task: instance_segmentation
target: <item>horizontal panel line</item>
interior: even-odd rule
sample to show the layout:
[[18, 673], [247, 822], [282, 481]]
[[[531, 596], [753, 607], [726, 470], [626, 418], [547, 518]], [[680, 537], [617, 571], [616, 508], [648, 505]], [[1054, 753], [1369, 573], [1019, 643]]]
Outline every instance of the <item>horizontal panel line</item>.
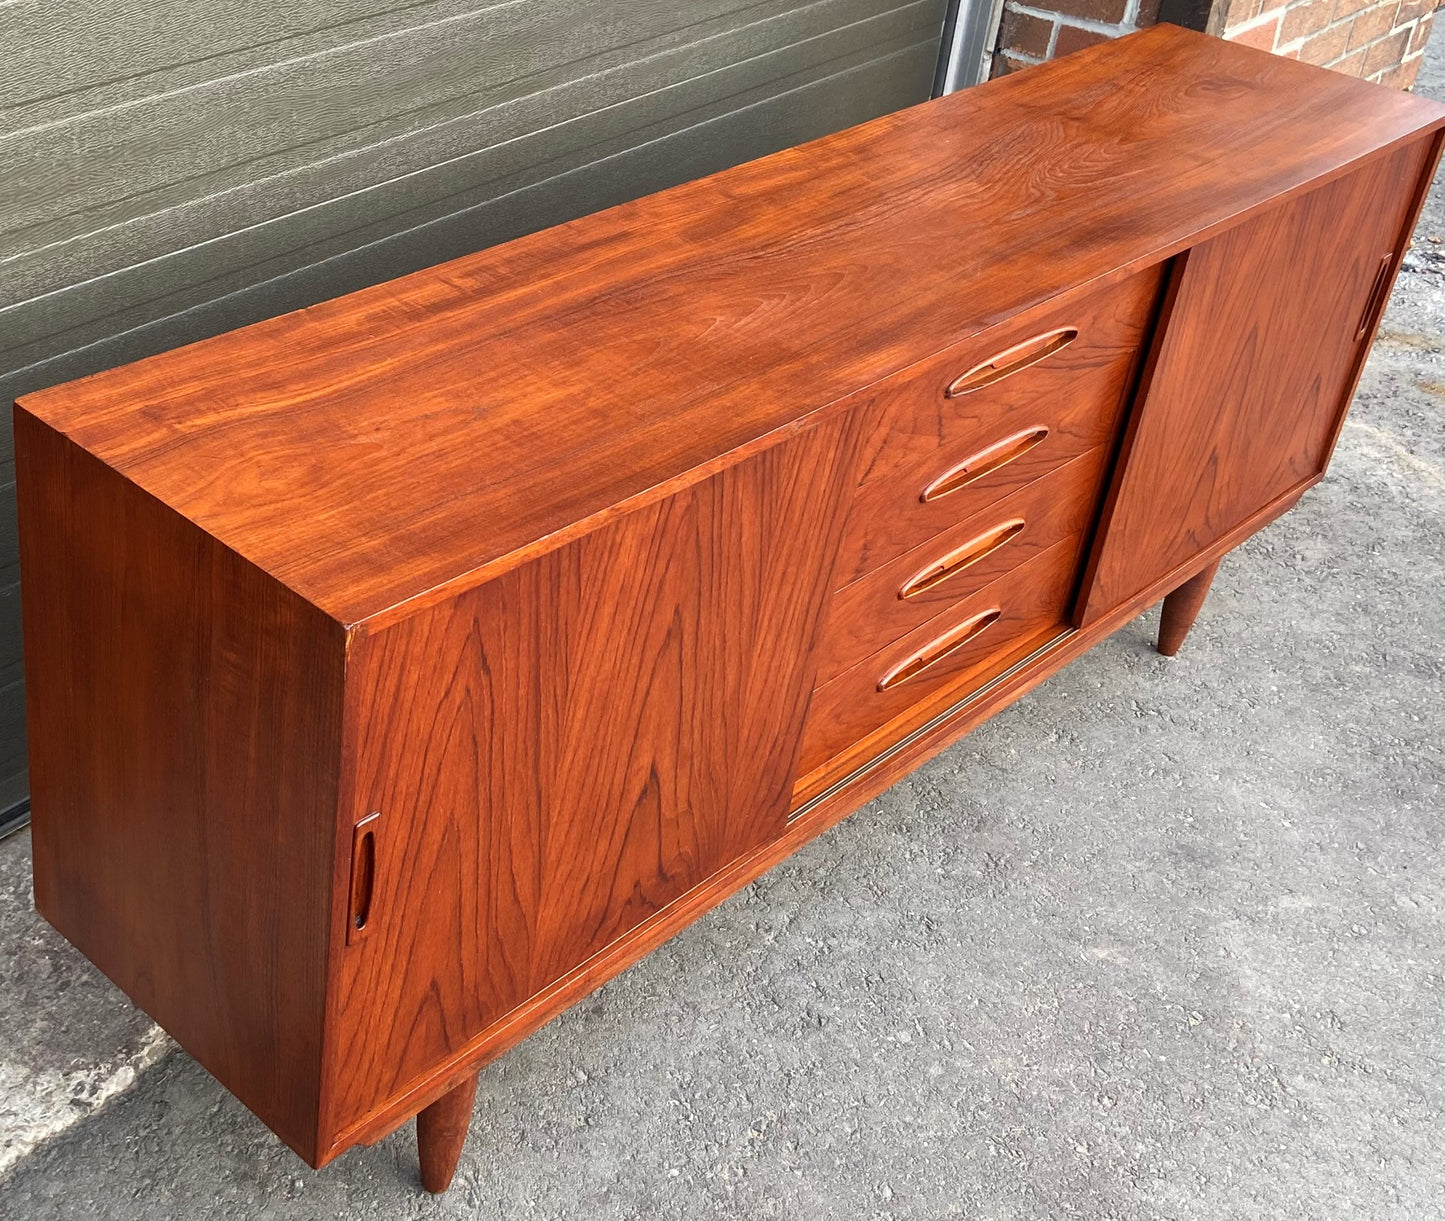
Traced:
[[[226, 232], [193, 244], [170, 251], [30, 297], [8, 306], [0, 307], [0, 317], [36, 302], [91, 285], [138, 268], [160, 262], [186, 252], [199, 250], [237, 235], [256, 231], [289, 218], [302, 216], [345, 200], [360, 197], [369, 192], [401, 183], [482, 154], [495, 152], [523, 140], [533, 139], [548, 132], [557, 131], [576, 121], [598, 115], [660, 95], [680, 84], [704, 80], [739, 68], [783, 51], [803, 47], [877, 20], [880, 16], [871, 16], [824, 32], [722, 66], [688, 78], [686, 82], [673, 82], [623, 99], [592, 111], [524, 132], [493, 144], [471, 149], [327, 198]], [[99, 234], [161, 216], [174, 209], [166, 208], [31, 249], [0, 260], [0, 267], [19, 258], [28, 258], [75, 243], [92, 239]], [[418, 128], [373, 144], [349, 150], [285, 172], [293, 173], [300, 169], [315, 169], [341, 159], [365, 154], [426, 132], [428, 128]], [[227, 193], [218, 192], [186, 202], [185, 206], [202, 203]], [[911, 7], [926, 7], [928, 0], [918, 0], [882, 16]], [[523, 101], [545, 96], [549, 89], [517, 99]], [[264, 178], [243, 185], [250, 187], [265, 182]], [[723, 95], [717, 102], [725, 102], [731, 95]], [[636, 64], [646, 63], [645, 59], [632, 62]], [[830, 61], [825, 59], [820, 63], [823, 67]]]
[[[496, 107], [543, 96], [549, 91], [623, 71], [727, 39], [732, 39], [763, 28], [769, 23], [797, 18], [801, 14], [830, 8], [846, 0], [814, 0], [809, 4], [773, 12], [759, 18], [724, 28], [685, 44], [663, 47], [641, 55], [637, 59], [582, 73], [576, 77], [527, 92], [518, 92], [504, 99], [430, 123], [423, 123], [404, 132], [368, 143], [362, 143], [285, 170], [266, 174], [252, 181], [263, 181], [268, 177], [362, 153], [404, 139], [484, 116]], [[247, 166], [279, 158], [313, 144], [334, 144], [382, 124], [393, 124], [411, 115], [476, 96], [479, 91], [461, 93], [388, 112], [356, 126], [327, 133], [319, 138], [303, 138], [230, 161], [211, 165], [196, 173], [184, 174], [144, 186], [129, 192], [112, 194], [102, 203], [90, 203], [77, 211], [31, 221], [10, 232], [8, 241], [20, 240], [27, 230], [51, 226], [70, 217], [83, 217], [86, 212], [144, 199], [149, 194], [183, 188], [188, 183], [244, 170]], [[602, 56], [642, 48], [665, 37], [663, 33], [591, 51], [584, 55], [560, 62], [556, 62], [498, 83], [524, 91], [528, 83], [542, 76], [556, 74], [574, 66], [585, 64]], [[31, 246], [0, 258], [0, 264], [37, 253], [64, 243], [82, 239], [90, 233], [101, 232], [157, 212], [140, 214], [87, 232]], [[816, 37], [850, 28], [864, 21], [894, 14], [926, 4], [931, 0], [911, 0], [852, 22], [832, 27]], [[14, 137], [41, 130], [45, 127], [84, 122], [108, 111], [98, 110], [81, 116], [71, 116], [54, 124], [26, 129], [0, 136], [0, 147]], [[271, 64], [217, 80], [224, 81], [270, 72], [285, 65]], [[160, 94], [119, 104], [115, 109], [148, 105], [172, 94]], [[756, 0], [758, 2], [728, 13], [732, 18], [767, 6], [777, 0]], [[203, 82], [175, 91], [179, 93], [206, 87], [217, 82]], [[339, 53], [333, 48], [292, 62]], [[349, 52], [355, 48], [381, 39], [374, 39], [353, 44], [338, 50]], [[185, 202], [197, 202], [212, 196], [200, 195]], [[805, 39], [781, 44], [785, 46], [801, 45]], [[469, 18], [472, 14], [446, 19], [453, 21]], [[425, 27], [420, 26], [401, 33], [409, 34]], [[758, 56], [753, 56], [736, 63], [750, 62]], [[394, 32], [383, 37], [388, 38], [401, 36]], [[521, 3], [525, 0], [510, 0], [511, 3]]]
[[[92, 81], [80, 86], [48, 94], [29, 97], [0, 109], [0, 115], [6, 112], [59, 100], [70, 96], [129, 82], [166, 72], [194, 66], [233, 55], [237, 56], [261, 49], [375, 20], [436, 3], [436, 0], [412, 0], [394, 7], [376, 11], [331, 25], [315, 26], [256, 42], [238, 45], [215, 54], [157, 64], [138, 72]], [[203, 85], [227, 79], [226, 74], [194, 83]], [[134, 100], [145, 101], [167, 95], [162, 91]], [[104, 106], [81, 112], [85, 115], [103, 113]], [[272, 61], [272, 66], [304, 58], [293, 57], [289, 60]], [[502, 5], [490, 5], [472, 12], [479, 13]], [[343, 43], [326, 50], [357, 44]], [[407, 29], [423, 29], [425, 25], [416, 25]], [[8, 3], [21, 3], [27, 0], [7, 0]]]
[[[221, 296], [127, 328], [116, 333], [12, 370], [5, 376], [8, 381], [23, 381], [27, 374], [39, 373], [46, 365], [65, 359], [71, 359], [89, 350], [100, 348], [131, 335], [162, 326], [195, 310], [214, 306], [230, 298], [237, 298], [262, 290], [268, 285], [316, 271], [330, 264], [341, 264], [354, 259], [363, 258], [368, 250], [402, 240], [433, 226], [440, 226], [470, 209], [460, 209], [455, 211], [306, 265], [226, 293]], [[492, 206], [514, 196], [539, 189], [568, 177], [635, 153], [666, 140], [674, 139], [719, 118], [744, 114], [761, 106], [771, 104], [804, 90], [818, 87], [873, 66], [906, 56], [920, 48], [932, 45], [935, 40], [929, 37], [890, 54], [808, 82], [798, 88], [773, 95], [735, 111], [675, 131], [600, 159], [570, 168], [562, 173], [492, 197], [474, 206]], [[198, 249], [224, 239], [223, 235], [192, 247]], [[8, 309], [22, 308], [19, 304]]]
[[0, 136], [0, 144], [18, 136], [28, 136], [51, 129], [70, 125], [190, 93], [220, 84], [265, 74], [280, 68], [347, 52], [359, 47], [374, 45], [471, 19], [482, 14], [525, 4], [527, 0], [502, 0], [502, 2], [462, 14], [456, 14], [436, 21], [387, 32], [338, 47], [332, 47], [178, 87], [43, 123], [17, 129]]

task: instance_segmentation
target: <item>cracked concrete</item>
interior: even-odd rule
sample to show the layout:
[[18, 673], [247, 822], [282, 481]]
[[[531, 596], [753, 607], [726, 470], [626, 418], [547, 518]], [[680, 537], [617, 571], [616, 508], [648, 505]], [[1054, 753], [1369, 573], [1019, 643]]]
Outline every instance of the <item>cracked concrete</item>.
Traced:
[[0, 1038], [0, 1175], [45, 1140], [70, 1127], [134, 1085], [141, 1075], [175, 1045], [37, 915], [33, 903], [28, 830], [0, 842], [0, 1016], [4, 1033]]
[[[18, 1151], [47, 1136], [0, 1180], [0, 1209], [7, 1218], [412, 1217], [1208, 1218], [1417, 1217], [1445, 1215], [1445, 340], [1445, 240], [1445, 192], [1434, 193], [1329, 476], [1296, 510], [1228, 557], [1193, 635], [1173, 662], [1151, 652], [1152, 614], [1132, 624], [486, 1070], [457, 1183], [447, 1197], [427, 1198], [417, 1189], [410, 1127], [313, 1175], [189, 1059], [166, 1042], [29, 911], [25, 837], [0, 843], [0, 1003], [12, 1041], [2, 1064], [6, 1137]], [[1445, 98], [1445, 64], [1433, 50], [1419, 91]]]

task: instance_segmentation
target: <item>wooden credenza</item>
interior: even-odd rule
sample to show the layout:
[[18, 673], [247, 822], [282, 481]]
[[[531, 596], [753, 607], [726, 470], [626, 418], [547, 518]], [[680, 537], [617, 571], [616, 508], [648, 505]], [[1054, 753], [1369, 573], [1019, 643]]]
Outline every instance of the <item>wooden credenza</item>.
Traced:
[[23, 399], [16, 420], [37, 903], [45, 916], [313, 1166], [418, 1114], [423, 1180], [437, 1190], [451, 1178], [480, 1066], [1143, 609], [1167, 596], [1162, 647], [1178, 648], [1222, 554], [1293, 504], [1323, 474], [1441, 146], [1445, 111], [1431, 103], [1191, 33], [1162, 26], [736, 169], [306, 310]]

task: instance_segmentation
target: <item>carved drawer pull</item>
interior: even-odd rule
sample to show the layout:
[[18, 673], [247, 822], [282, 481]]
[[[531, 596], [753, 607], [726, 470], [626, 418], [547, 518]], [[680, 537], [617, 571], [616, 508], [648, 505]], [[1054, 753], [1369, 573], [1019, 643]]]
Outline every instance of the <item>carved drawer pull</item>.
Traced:
[[928, 485], [920, 495], [921, 502], [927, 503], [952, 493], [1020, 457], [1039, 444], [1048, 436], [1049, 430], [1046, 426], [1037, 426], [1012, 435], [978, 452], [951, 468]]
[[1379, 265], [1354, 338], [1356, 343], [1365, 337], [1369, 331], [1375, 314], [1381, 302], [1381, 298], [1389, 281], [1389, 275], [1394, 257], [1393, 252], [1384, 255]]
[[1019, 534], [1026, 526], [1023, 518], [1015, 518], [988, 530], [934, 561], [919, 571], [903, 584], [898, 593], [900, 599], [909, 599], [933, 588], [994, 552]]
[[953, 653], [975, 638], [1001, 617], [1001, 608], [996, 607], [975, 616], [940, 636], [903, 663], [891, 670], [878, 681], [877, 690], [886, 691], [914, 678]]
[[356, 824], [353, 831], [350, 889], [347, 928], [347, 944], [358, 942], [367, 930], [372, 904], [375, 882], [376, 856], [376, 833], [380, 812], [374, 812]]
[[1078, 335], [1078, 329], [1070, 327], [1053, 330], [1033, 337], [1011, 347], [966, 371], [949, 384], [944, 397], [953, 398], [989, 385], [1033, 365], [1069, 345]]

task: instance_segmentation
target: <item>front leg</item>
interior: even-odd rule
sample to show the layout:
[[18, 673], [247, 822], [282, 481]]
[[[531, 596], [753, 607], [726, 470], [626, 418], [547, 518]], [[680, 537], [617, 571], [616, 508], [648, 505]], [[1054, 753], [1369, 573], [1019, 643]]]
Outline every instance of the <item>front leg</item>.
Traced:
[[424, 1187], [431, 1193], [445, 1192], [452, 1181], [469, 1126], [479, 1074], [473, 1073], [450, 1091], [417, 1114], [417, 1137], [421, 1179]]
[[1165, 598], [1161, 615], [1157, 647], [1158, 652], [1166, 656], [1174, 656], [1183, 643], [1203, 605], [1221, 561], [1217, 560], [1178, 587]]

